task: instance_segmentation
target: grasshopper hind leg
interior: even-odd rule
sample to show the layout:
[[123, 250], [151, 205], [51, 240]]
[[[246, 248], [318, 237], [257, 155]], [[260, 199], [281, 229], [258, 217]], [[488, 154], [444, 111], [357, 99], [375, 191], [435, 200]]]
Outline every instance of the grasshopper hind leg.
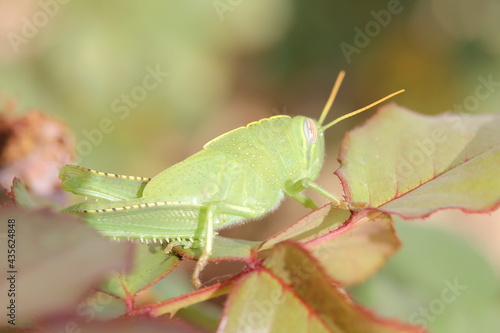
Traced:
[[125, 239], [147, 243], [168, 242], [164, 252], [169, 253], [174, 246], [194, 247], [202, 248], [202, 254], [197, 263], [193, 277], [193, 282], [198, 288], [201, 284], [199, 277], [202, 270], [207, 264], [212, 253], [214, 238], [216, 233], [215, 228], [224, 215], [236, 217], [240, 220], [261, 216], [266, 210], [262, 208], [258, 210], [221, 201], [199, 204], [184, 202], [175, 202], [163, 201], [153, 198], [138, 198], [124, 201], [105, 201], [91, 202], [87, 201], [65, 208], [64, 211], [83, 218], [88, 224], [94, 227], [104, 235], [117, 240]]

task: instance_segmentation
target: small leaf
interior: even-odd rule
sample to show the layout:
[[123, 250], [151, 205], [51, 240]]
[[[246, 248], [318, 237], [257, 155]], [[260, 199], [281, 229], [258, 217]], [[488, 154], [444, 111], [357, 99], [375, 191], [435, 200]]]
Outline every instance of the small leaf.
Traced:
[[303, 243], [312, 239], [316, 239], [334, 230], [351, 216], [349, 211], [334, 208], [330, 205], [326, 205], [310, 213], [287, 228], [268, 239], [261, 245], [260, 250], [265, 250], [282, 241], [290, 239]]
[[13, 181], [12, 189], [11, 190], [12, 196], [16, 203], [17, 204], [21, 207], [28, 208], [36, 208], [40, 206], [33, 200], [33, 199], [29, 194], [27, 190], [24, 186], [20, 179], [16, 177]]
[[[96, 283], [114, 269], [125, 269], [129, 266], [130, 248], [129, 244], [116, 244], [102, 237], [93, 229], [84, 225], [79, 219], [47, 210], [28, 211], [12, 207], [1, 210], [0, 216], [3, 239], [1, 253], [7, 253], [7, 248], [16, 250], [9, 265], [8, 277], [14, 281], [17, 319], [16, 326], [26, 326], [46, 317], [69, 312], [95, 287]], [[0, 283], [0, 295], [6, 296], [11, 283]]]
[[342, 144], [340, 158], [342, 166], [336, 173], [342, 181], [348, 200], [355, 202], [365, 202], [386, 212], [400, 215], [406, 218], [422, 218], [442, 208], [457, 208], [472, 212], [484, 212], [494, 210], [500, 203], [500, 177], [498, 177], [498, 166], [500, 162], [500, 137], [497, 132], [500, 127], [500, 115], [478, 115], [462, 117], [448, 113], [435, 116], [424, 116], [395, 105], [391, 105], [383, 108], [364, 125], [348, 133]]
[[418, 328], [376, 318], [366, 310], [354, 304], [351, 298], [333, 281], [328, 277], [315, 259], [297, 243], [285, 242], [277, 245], [272, 249], [272, 253], [265, 261], [263, 266], [243, 277], [229, 295], [218, 332], [331, 332], [369, 333], [423, 332]]
[[136, 244], [133, 261], [133, 266], [129, 273], [121, 272], [116, 272], [114, 276], [105, 282], [100, 289], [103, 291], [124, 299], [129, 305], [133, 304], [133, 299], [138, 292], [157, 282], [177, 266], [180, 260], [176, 255], [169, 254], [165, 254], [164, 249], [166, 245], [154, 244], [147, 245], [145, 244]]

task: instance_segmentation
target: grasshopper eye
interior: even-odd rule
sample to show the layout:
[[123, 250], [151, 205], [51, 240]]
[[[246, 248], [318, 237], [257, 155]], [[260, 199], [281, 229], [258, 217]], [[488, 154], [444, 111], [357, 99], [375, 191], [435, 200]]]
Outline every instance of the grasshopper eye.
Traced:
[[307, 140], [311, 143], [315, 143], [317, 139], [317, 128], [315, 122], [311, 119], [308, 118], [304, 120], [303, 127], [304, 134]]

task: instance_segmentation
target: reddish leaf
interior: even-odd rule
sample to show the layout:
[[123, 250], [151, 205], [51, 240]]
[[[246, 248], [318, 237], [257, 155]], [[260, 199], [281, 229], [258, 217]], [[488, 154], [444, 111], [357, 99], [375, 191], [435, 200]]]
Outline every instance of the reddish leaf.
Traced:
[[351, 298], [333, 281], [325, 273], [317, 261], [297, 243], [286, 242], [279, 244], [272, 249], [272, 253], [265, 261], [262, 267], [248, 274], [238, 282], [228, 298], [218, 332], [330, 332], [371, 333], [422, 332], [419, 328], [377, 318], [366, 310], [354, 304]]
[[[8, 270], [4, 270], [9, 277], [14, 277], [17, 327], [28, 325], [43, 318], [64, 312], [68, 312], [92, 290], [101, 279], [114, 269], [124, 269], [129, 266], [130, 250], [129, 244], [116, 244], [104, 238], [91, 228], [86, 226], [79, 220], [70, 216], [56, 213], [48, 210], [28, 211], [17, 208], [6, 208], [0, 214], [3, 238], [1, 253], [7, 253], [7, 247], [15, 250], [15, 257]], [[0, 286], [0, 294], [4, 297], [13, 285], [3, 277]], [[10, 218], [15, 220], [15, 228], [8, 228], [7, 222]]]
[[288, 239], [297, 241], [302, 243], [322, 236], [329, 233], [334, 230], [347, 220], [351, 216], [349, 211], [334, 208], [330, 205], [326, 205], [310, 213], [291, 225], [287, 228], [268, 239], [261, 245], [260, 250], [264, 250], [270, 248], [280, 242]]
[[424, 217], [441, 208], [459, 208], [466, 211], [477, 212], [490, 211], [500, 204], [500, 178], [497, 174], [500, 161], [500, 137], [497, 132], [500, 127], [500, 115], [477, 115], [465, 117], [449, 114], [433, 116], [424, 116], [395, 105], [391, 105], [383, 108], [364, 125], [348, 133], [342, 144], [340, 159], [342, 166], [336, 173], [341, 178], [348, 200], [356, 202], [365, 202], [386, 212], [400, 215], [407, 218], [417, 218]]

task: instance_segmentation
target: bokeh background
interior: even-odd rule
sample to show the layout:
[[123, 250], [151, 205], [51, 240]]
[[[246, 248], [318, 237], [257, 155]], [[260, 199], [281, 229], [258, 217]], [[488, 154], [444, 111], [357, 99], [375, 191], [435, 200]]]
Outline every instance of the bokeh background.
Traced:
[[[394, 99], [399, 104], [426, 115], [450, 110], [467, 114], [500, 112], [500, 83], [491, 85], [490, 94], [476, 103], [471, 102], [482, 79], [500, 82], [500, 2], [492, 0], [459, 0], [296, 1], [274, 0], [152, 1], [2, 0], [0, 5], [0, 100], [3, 111], [21, 115], [34, 108], [63, 121], [75, 136], [74, 157], [78, 164], [108, 172], [150, 177], [201, 149], [202, 145], [216, 136], [252, 121], [278, 114], [318, 117], [339, 71], [346, 70], [347, 75], [329, 119], [356, 109], [401, 88], [407, 91]], [[417, 324], [425, 324], [432, 332], [499, 332], [500, 214], [470, 215], [444, 211], [422, 221], [395, 221], [404, 247], [377, 276], [353, 291], [359, 301], [384, 315]], [[225, 235], [249, 239], [263, 239], [291, 223], [308, 211], [288, 199], [283, 207], [266, 219], [227, 231]], [[335, 193], [342, 193], [334, 173], [338, 165], [336, 158], [341, 139], [346, 131], [361, 123], [371, 115], [364, 114], [339, 124], [327, 133], [327, 159], [319, 182]], [[452, 283], [463, 285], [452, 301], [442, 301], [442, 294]], [[206, 277], [230, 273], [232, 268], [220, 265], [207, 271]], [[57, 165], [42, 176], [57, 179]], [[169, 294], [168, 284], [164, 283], [160, 293]]]

